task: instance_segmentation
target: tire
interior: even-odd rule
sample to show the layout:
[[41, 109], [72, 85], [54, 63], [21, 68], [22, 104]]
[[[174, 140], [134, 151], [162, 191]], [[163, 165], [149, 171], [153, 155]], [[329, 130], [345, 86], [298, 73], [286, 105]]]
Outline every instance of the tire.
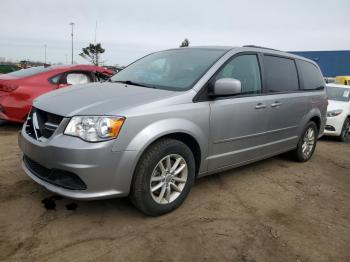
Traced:
[[350, 119], [348, 118], [346, 118], [343, 124], [342, 131], [341, 130], [341, 135], [337, 137], [339, 141], [344, 142], [346, 141], [349, 135], [349, 131]]
[[[312, 156], [315, 150], [317, 142], [318, 134], [318, 129], [316, 124], [312, 121], [310, 121], [305, 127], [300, 138], [296, 149], [292, 151], [293, 156], [296, 161], [301, 162], [305, 162], [309, 160]], [[307, 135], [309, 135], [312, 133], [312, 137]]]
[[195, 178], [195, 161], [191, 150], [182, 142], [174, 139], [166, 138], [158, 141], [151, 145], [144, 153], [138, 163], [135, 171], [130, 196], [131, 200], [134, 205], [145, 214], [151, 216], [158, 216], [170, 212], [180, 206], [189, 193]]
[[7, 122], [5, 120], [0, 119], [0, 126], [2, 126]]

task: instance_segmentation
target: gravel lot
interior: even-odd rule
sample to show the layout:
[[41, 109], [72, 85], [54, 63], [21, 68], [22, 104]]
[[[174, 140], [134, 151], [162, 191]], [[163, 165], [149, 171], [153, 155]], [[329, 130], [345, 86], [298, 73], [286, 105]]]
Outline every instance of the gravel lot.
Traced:
[[[21, 155], [17, 143], [17, 133], [20, 127], [15, 125], [5, 125], [0, 128], [0, 261], [177, 261], [326, 261], [350, 261], [350, 142], [344, 143], [323, 139], [319, 143], [312, 161], [302, 164], [293, 162], [284, 155], [223, 173], [198, 180], [184, 204], [173, 213], [157, 218], [146, 217], [136, 210], [127, 199], [120, 199], [86, 202], [73, 201], [68, 199], [51, 198], [53, 195], [29, 179], [20, 168]], [[41, 202], [44, 198], [47, 207]]]

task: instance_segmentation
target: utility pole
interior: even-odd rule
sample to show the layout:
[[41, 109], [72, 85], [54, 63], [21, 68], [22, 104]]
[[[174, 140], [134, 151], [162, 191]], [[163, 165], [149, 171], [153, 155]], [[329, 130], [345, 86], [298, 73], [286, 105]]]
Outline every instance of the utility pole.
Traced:
[[97, 48], [96, 43], [97, 45], [97, 21], [96, 19], [95, 30], [95, 37], [94, 41], [95, 47], [95, 63], [98, 67], [99, 60], [98, 62]]
[[97, 40], [96, 41], [97, 37], [97, 19], [96, 21], [95, 28], [95, 32], [94, 43], [96, 46], [96, 42]]
[[73, 64], [73, 29], [75, 24], [74, 22], [70, 22], [69, 24], [71, 27], [71, 64]]
[[45, 43], [44, 47], [45, 51], [45, 56], [44, 63], [46, 66], [47, 56], [47, 46]]

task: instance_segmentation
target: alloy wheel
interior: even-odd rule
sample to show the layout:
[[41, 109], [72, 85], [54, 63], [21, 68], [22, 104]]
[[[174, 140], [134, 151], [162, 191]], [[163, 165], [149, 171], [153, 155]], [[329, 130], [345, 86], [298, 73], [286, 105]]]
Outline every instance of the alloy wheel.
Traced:
[[306, 131], [303, 139], [302, 150], [302, 152], [305, 158], [307, 159], [310, 157], [315, 145], [315, 130], [311, 127], [309, 127]]
[[188, 173], [188, 167], [186, 162], [184, 158], [177, 154], [169, 154], [160, 160], [154, 169], [151, 176], [150, 183], [150, 190], [153, 200], [159, 204], [168, 204], [172, 202], [179, 197], [185, 186], [187, 181]]

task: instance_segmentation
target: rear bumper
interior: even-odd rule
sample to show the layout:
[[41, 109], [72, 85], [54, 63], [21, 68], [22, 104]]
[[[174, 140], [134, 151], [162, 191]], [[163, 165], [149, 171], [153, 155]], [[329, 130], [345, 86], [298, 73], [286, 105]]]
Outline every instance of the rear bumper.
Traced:
[[20, 147], [24, 155], [49, 170], [59, 170], [69, 172], [75, 174], [83, 181], [86, 186], [86, 190], [76, 190], [68, 189], [40, 178], [26, 162], [22, 160], [22, 167], [26, 174], [36, 182], [50, 191], [70, 198], [86, 200], [108, 198], [120, 196], [127, 196], [129, 193], [137, 151], [112, 152], [114, 140], [98, 143], [87, 143], [77, 138], [59, 134], [54, 136], [46, 142], [40, 142], [27, 135], [23, 129], [19, 134], [18, 141]]
[[9, 106], [8, 100], [12, 98], [8, 95], [3, 95], [3, 93], [0, 97], [0, 119], [12, 122], [23, 123], [25, 122], [26, 116], [29, 112], [30, 108], [30, 105], [24, 105], [24, 104], [17, 101], [18, 102], [13, 104], [16, 106]]
[[[0, 111], [0, 120], [4, 120], [6, 121], [19, 123], [23, 123], [25, 121], [22, 119], [18, 119], [7, 116], [4, 112]], [[1, 111], [1, 107], [0, 109]]]

